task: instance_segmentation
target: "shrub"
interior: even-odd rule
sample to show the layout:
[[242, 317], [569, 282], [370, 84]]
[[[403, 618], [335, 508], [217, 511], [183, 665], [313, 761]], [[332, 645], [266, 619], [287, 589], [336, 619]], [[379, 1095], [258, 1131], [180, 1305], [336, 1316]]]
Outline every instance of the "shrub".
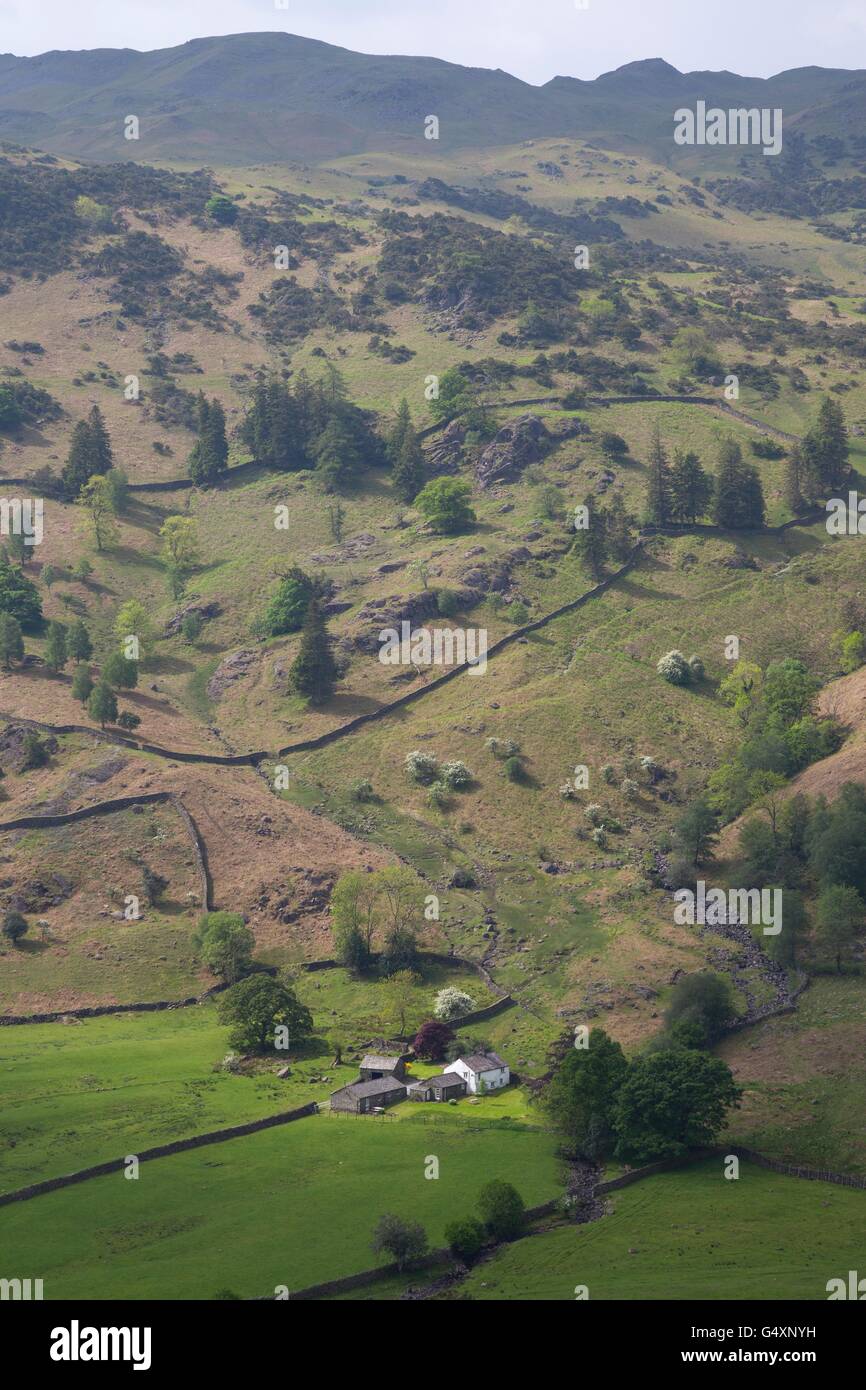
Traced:
[[439, 771], [439, 765], [438, 760], [434, 754], [429, 754], [416, 750], [407, 754], [405, 760], [405, 768], [412, 780], [422, 785], [428, 785], [433, 782]]
[[28, 923], [25, 917], [18, 911], [10, 910], [4, 914], [2, 933], [6, 938], [14, 944], [24, 936], [28, 930]]
[[686, 686], [691, 683], [693, 673], [689, 664], [681, 652], [675, 649], [662, 656], [657, 663], [657, 672], [672, 685]]
[[504, 764], [504, 770], [508, 780], [514, 783], [520, 782], [523, 778], [524, 773], [522, 763], [518, 757], [509, 757]]
[[513, 1185], [500, 1179], [494, 1179], [483, 1187], [479, 1195], [479, 1212], [486, 1228], [497, 1240], [513, 1239], [522, 1232], [525, 1220], [525, 1203]]
[[429, 789], [426, 797], [427, 805], [432, 809], [444, 810], [450, 805], [450, 797], [448, 788], [441, 782], [435, 782]]
[[622, 781], [621, 788], [621, 793], [629, 799], [634, 799], [639, 795], [640, 787], [638, 783], [632, 779], [627, 778]]
[[368, 803], [375, 800], [375, 793], [371, 782], [367, 779], [360, 779], [354, 783], [350, 789], [350, 795], [353, 800], [360, 803]]
[[416, 1055], [426, 1061], [437, 1062], [445, 1059], [449, 1043], [454, 1042], [454, 1034], [447, 1024], [439, 1020], [427, 1020], [420, 1028], [413, 1042], [413, 1048]]
[[475, 1003], [471, 996], [453, 986], [449, 986], [439, 991], [435, 997], [434, 1012], [436, 1019], [443, 1021], [450, 1021], [461, 1017], [473, 1011]]
[[436, 594], [437, 609], [440, 616], [447, 618], [452, 618], [459, 610], [461, 605], [459, 596], [455, 591], [445, 588], [438, 590]]
[[373, 1252], [378, 1255], [385, 1253], [391, 1256], [401, 1271], [408, 1265], [425, 1254], [428, 1244], [426, 1232], [420, 1223], [405, 1220], [394, 1214], [386, 1213], [379, 1220], [374, 1230], [372, 1244]]
[[603, 809], [601, 806], [595, 803], [591, 803], [585, 808], [584, 813], [585, 817], [589, 820], [592, 825], [597, 826], [601, 824]]
[[118, 717], [117, 722], [118, 726], [123, 729], [131, 732], [141, 724], [141, 717], [129, 711], [122, 711]]
[[591, 837], [594, 843], [601, 848], [605, 848], [607, 845], [607, 835], [605, 829], [599, 826], [594, 829]]
[[452, 790], [464, 789], [473, 783], [472, 773], [462, 761], [456, 760], [445, 763], [441, 768], [440, 776], [445, 786]]
[[688, 658], [688, 665], [691, 672], [692, 679], [697, 682], [702, 681], [705, 675], [705, 668], [702, 659], [698, 656], [694, 654]]
[[601, 774], [605, 782], [609, 785], [614, 785], [616, 778], [616, 774], [614, 766], [611, 764], [605, 764], [601, 769]]
[[485, 1230], [481, 1222], [473, 1218], [465, 1218], [447, 1225], [444, 1232], [446, 1241], [453, 1256], [464, 1263], [469, 1264], [482, 1250], [485, 1239]]

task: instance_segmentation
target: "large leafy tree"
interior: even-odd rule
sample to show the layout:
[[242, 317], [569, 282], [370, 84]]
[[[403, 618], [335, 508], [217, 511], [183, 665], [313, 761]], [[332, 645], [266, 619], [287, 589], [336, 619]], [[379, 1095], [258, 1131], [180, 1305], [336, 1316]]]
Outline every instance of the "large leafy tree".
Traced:
[[723, 1126], [729, 1110], [738, 1104], [741, 1094], [728, 1067], [720, 1060], [703, 1051], [681, 1048], [672, 1048], [639, 1057], [633, 1061], [618, 1094], [613, 1120], [616, 1137], [615, 1158], [631, 1163], [643, 1163], [683, 1155], [692, 1148], [711, 1144]]
[[819, 944], [834, 961], [838, 972], [842, 971], [843, 962], [853, 959], [853, 953], [858, 937], [862, 935], [866, 924], [866, 904], [854, 886], [844, 884], [835, 884], [824, 889], [818, 898], [816, 916], [817, 939]]
[[476, 523], [476, 515], [469, 502], [471, 491], [470, 484], [461, 478], [441, 477], [428, 481], [415, 499], [415, 505], [425, 517], [433, 530], [443, 534], [454, 534], [469, 528]]
[[277, 1027], [286, 1027], [293, 1048], [312, 1034], [313, 1020], [309, 1010], [297, 998], [294, 992], [286, 983], [267, 974], [256, 973], [234, 984], [221, 998], [219, 1008], [220, 1021], [231, 1026], [230, 1039], [232, 1047], [242, 1052], [263, 1052], [276, 1049]]
[[479, 1214], [488, 1232], [498, 1240], [508, 1240], [516, 1238], [523, 1231], [525, 1223], [525, 1205], [522, 1198], [513, 1185], [501, 1179], [494, 1179], [486, 1184], [480, 1191], [478, 1200]]
[[619, 1044], [610, 1038], [603, 1029], [595, 1028], [590, 1033], [585, 1048], [571, 1047], [557, 1068], [544, 1094], [544, 1104], [553, 1125], [575, 1150], [594, 1160], [604, 1157], [610, 1150], [613, 1141], [612, 1120], [616, 1099], [628, 1069], [628, 1064]]
[[205, 914], [199, 922], [197, 940], [204, 962], [213, 973], [232, 983], [237, 983], [250, 970], [255, 942], [254, 934], [246, 925], [241, 914], [222, 911]]
[[269, 600], [262, 621], [262, 627], [268, 636], [279, 636], [299, 630], [302, 626], [309, 604], [315, 593], [314, 581], [299, 567], [293, 566], [286, 574], [282, 575], [277, 588]]

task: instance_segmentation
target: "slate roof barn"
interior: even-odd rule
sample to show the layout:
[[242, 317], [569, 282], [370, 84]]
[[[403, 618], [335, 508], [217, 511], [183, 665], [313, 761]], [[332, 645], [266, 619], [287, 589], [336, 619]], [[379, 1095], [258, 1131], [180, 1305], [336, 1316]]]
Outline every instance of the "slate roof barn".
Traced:
[[408, 1096], [410, 1100], [423, 1101], [446, 1101], [466, 1094], [466, 1083], [463, 1078], [454, 1073], [442, 1073], [424, 1079], [414, 1083], [408, 1088]]
[[369, 1113], [378, 1107], [386, 1107], [407, 1099], [407, 1087], [400, 1082], [388, 1076], [376, 1079], [352, 1083], [332, 1093], [330, 1103], [332, 1110], [358, 1114]]
[[384, 1077], [389, 1077], [401, 1080], [405, 1077], [406, 1069], [407, 1055], [384, 1055], [368, 1054], [363, 1057], [359, 1067], [360, 1079], [364, 1081], [377, 1080]]

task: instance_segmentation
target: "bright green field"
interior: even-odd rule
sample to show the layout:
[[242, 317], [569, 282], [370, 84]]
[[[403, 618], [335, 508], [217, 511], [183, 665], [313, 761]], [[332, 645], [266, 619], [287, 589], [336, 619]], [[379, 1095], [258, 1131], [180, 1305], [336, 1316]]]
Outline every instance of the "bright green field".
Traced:
[[[144, 1165], [136, 1182], [114, 1175], [0, 1210], [0, 1239], [5, 1267], [38, 1271], [45, 1281], [45, 1298], [207, 1298], [226, 1287], [245, 1297], [267, 1294], [281, 1284], [293, 1289], [366, 1269], [376, 1262], [370, 1250], [371, 1231], [380, 1215], [389, 1210], [422, 1221], [434, 1246], [442, 1244], [446, 1223], [473, 1212], [480, 1187], [495, 1176], [514, 1182], [529, 1206], [550, 1199], [561, 1187], [552, 1135], [511, 1121], [483, 1121], [468, 1109], [419, 1109], [395, 1122], [320, 1115], [280, 1128]], [[425, 1179], [425, 1163], [431, 1154], [440, 1160], [439, 1180]]]
[[[257, 1076], [239, 1076], [211, 1070], [228, 1053], [227, 1030], [218, 1024], [214, 1005], [149, 1014], [145, 1013], [85, 1020], [75, 1025], [26, 1025], [0, 1029], [0, 1190], [5, 1191], [184, 1137], [289, 1110], [312, 1099], [323, 1100], [331, 1090], [356, 1078], [356, 1067], [329, 1068], [330, 1056], [311, 1056], [292, 1066], [292, 1077], [281, 1081], [269, 1070]], [[308, 1077], [325, 1073], [334, 1078], [330, 1084], [311, 1085]]]
[[611, 1195], [612, 1212], [597, 1222], [582, 1227], [566, 1226], [517, 1242], [477, 1268], [459, 1288], [459, 1296], [497, 1300], [571, 1300], [578, 1285], [587, 1285], [590, 1300], [694, 1299], [717, 1300], [825, 1300], [827, 1280], [862, 1266], [866, 1229], [866, 1192], [782, 1176], [741, 1163], [739, 1181], [724, 1179], [721, 1160], [711, 1160], [693, 1168], [657, 1175]]

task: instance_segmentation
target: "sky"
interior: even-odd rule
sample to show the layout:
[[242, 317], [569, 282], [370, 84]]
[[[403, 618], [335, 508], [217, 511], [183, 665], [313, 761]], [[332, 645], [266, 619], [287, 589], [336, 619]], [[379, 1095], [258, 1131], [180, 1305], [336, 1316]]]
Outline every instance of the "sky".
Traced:
[[33, 55], [53, 49], [124, 47], [146, 50], [174, 46], [195, 37], [243, 32], [282, 30], [368, 53], [398, 53], [431, 56], [466, 65], [502, 69], [537, 85], [559, 74], [589, 79], [633, 60], [662, 57], [683, 71], [725, 69], [753, 76], [766, 76], [801, 65], [866, 69], [866, 0], [659, 0], [125, 0], [0, 0], [0, 52]]

